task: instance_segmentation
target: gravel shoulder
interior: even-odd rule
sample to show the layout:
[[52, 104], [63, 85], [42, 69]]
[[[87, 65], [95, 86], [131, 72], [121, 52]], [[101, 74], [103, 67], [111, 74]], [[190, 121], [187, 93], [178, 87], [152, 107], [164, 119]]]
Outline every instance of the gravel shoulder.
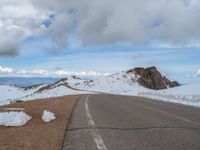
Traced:
[[[0, 112], [4, 112], [6, 108], [20, 108], [25, 109], [25, 112], [29, 115], [33, 117], [26, 125], [19, 127], [8, 127], [0, 126], [0, 149], [3, 150], [57, 150], [61, 149], [64, 135], [70, 117], [77, 100], [79, 99], [79, 96], [65, 96], [61, 97], [35, 100], [26, 102], [22, 102], [9, 105], [1, 106], [0, 108]], [[47, 123], [43, 122], [41, 117], [44, 110], [52, 111], [56, 116], [56, 120], [52, 121], [53, 122]]]

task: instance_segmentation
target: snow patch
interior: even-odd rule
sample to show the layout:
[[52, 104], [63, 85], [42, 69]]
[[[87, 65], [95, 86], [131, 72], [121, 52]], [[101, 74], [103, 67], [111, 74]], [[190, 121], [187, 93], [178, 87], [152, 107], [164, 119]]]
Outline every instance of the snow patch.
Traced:
[[26, 124], [32, 117], [28, 115], [24, 112], [20, 111], [22, 112], [10, 111], [12, 112], [1, 112], [0, 115], [0, 125], [5, 126], [22, 126]]
[[45, 123], [46, 121], [46, 123], [56, 119], [55, 115], [53, 115], [55, 114], [49, 111], [46, 110], [43, 112], [42, 119]]

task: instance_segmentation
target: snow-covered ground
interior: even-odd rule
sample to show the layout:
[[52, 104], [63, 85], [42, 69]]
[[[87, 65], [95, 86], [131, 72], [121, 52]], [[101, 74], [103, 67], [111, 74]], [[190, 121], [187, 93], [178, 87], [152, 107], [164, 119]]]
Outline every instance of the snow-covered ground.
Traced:
[[185, 85], [173, 88], [165, 89], [164, 90], [152, 91], [154, 90], [143, 92], [138, 93], [138, 96], [141, 96], [157, 100], [167, 101], [172, 102], [179, 103], [183, 104], [188, 105], [199, 107], [200, 107], [200, 84], [193, 84], [189, 85]]
[[148, 91], [150, 90], [138, 84], [137, 79], [137, 77], [132, 74], [129, 74], [125, 72], [121, 72], [116, 74], [115, 74], [98, 78], [99, 79], [88, 81], [84, 81], [77, 83], [73, 82], [72, 84], [70, 81], [69, 85], [77, 89], [89, 90], [90, 91], [115, 94], [126, 95], [136, 95], [140, 92]]
[[5, 85], [1, 85], [0, 88], [0, 105], [11, 104], [9, 103], [15, 100], [20, 99], [21, 99], [28, 96], [29, 95], [30, 95], [43, 86], [39, 86], [28, 90], [24, 90], [23, 88], [19, 88], [14, 86]]
[[116, 94], [127, 95], [136, 95], [140, 92], [148, 91], [149, 90], [139, 85], [136, 81], [137, 78], [135, 76], [128, 74], [124, 72], [120, 72], [120, 73], [104, 77], [102, 77], [92, 81], [83, 80], [74, 76], [72, 76], [49, 85], [43, 85], [38, 87], [34, 87], [29, 89], [23, 90], [25, 89], [14, 87], [16, 86], [0, 86], [0, 92], [1, 90], [0, 99], [0, 105], [8, 104], [14, 101], [18, 100], [22, 100], [24, 101], [36, 99], [53, 97], [69, 95], [84, 94], [99, 92]]
[[41, 92], [37, 92], [39, 89], [44, 87], [48, 85], [43, 85], [29, 89], [25, 90], [23, 88], [19, 88], [14, 86], [2, 85], [0, 85], [0, 105], [4, 105], [12, 103], [18, 100], [29, 101], [29, 100], [46, 98], [62, 96], [69, 95], [86, 94], [91, 93], [91, 92], [76, 90], [74, 90], [63, 85], [55, 86], [55, 85], [49, 89]]
[[81, 91], [73, 90], [67, 87], [63, 86], [58, 86], [60, 87], [56, 87], [42, 92], [37, 93], [33, 93], [29, 95], [25, 95], [27, 96], [21, 98], [21, 100], [27, 101], [30, 100], [37, 99], [46, 98], [55, 97], [69, 95], [85, 94], [89, 93], [90, 92]]
[[92, 82], [83, 83], [83, 82], [77, 85], [71, 84], [72, 87], [80, 89], [84, 89], [92, 91], [96, 91], [106, 93], [116, 94], [125, 95], [129, 95], [147, 97], [152, 99], [166, 101], [184, 104], [194, 106], [200, 107], [200, 84], [183, 85], [183, 86], [173, 88], [169, 88], [164, 90], [151, 90], [144, 87], [143, 87], [136, 82], [137, 81], [137, 77], [130, 74], [128, 74], [124, 72], [121, 72], [116, 74], [105, 77], [102, 77], [97, 79]]
[[49, 85], [43, 85], [38, 87], [34, 87], [26, 90], [22, 89], [12, 86], [0, 86], [0, 105], [8, 104], [16, 100], [24, 100], [24, 101], [36, 99], [53, 97], [69, 95], [96, 93], [98, 92], [115, 94], [126, 95], [141, 96], [150, 98], [158, 100], [168, 101], [173, 102], [200, 107], [200, 94], [199, 90], [200, 88], [200, 84], [196, 84], [186, 85], [174, 88], [171, 88], [163, 90], [151, 90], [144, 87], [138, 84], [137, 80], [138, 76], [124, 72], [119, 73], [103, 77], [93, 80], [83, 80], [74, 76], [72, 76]]

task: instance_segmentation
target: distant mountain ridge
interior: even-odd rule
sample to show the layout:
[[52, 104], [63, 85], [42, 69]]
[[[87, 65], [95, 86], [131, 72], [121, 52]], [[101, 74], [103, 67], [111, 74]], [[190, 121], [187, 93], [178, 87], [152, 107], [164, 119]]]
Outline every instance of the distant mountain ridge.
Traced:
[[[27, 89], [31, 88], [37, 85], [42, 85], [46, 85], [46, 89], [50, 89], [61, 86], [65, 86], [64, 85], [72, 88], [85, 89], [97, 87], [98, 85], [102, 85], [102, 89], [105, 85], [102, 84], [104, 80], [108, 82], [112, 82], [110, 84], [105, 86], [111, 86], [112, 88], [112, 84], [115, 82], [116, 84], [119, 83], [119, 80], [126, 82], [128, 82], [124, 84], [131, 84], [136, 83], [146, 88], [156, 90], [164, 89], [179, 86], [180, 84], [176, 81], [171, 81], [166, 77], [161, 75], [161, 74], [155, 66], [150, 67], [146, 68], [138, 67], [134, 68], [127, 71], [122, 71], [122, 72], [107, 76], [103, 77], [100, 77], [94, 80], [86, 80], [79, 78], [75, 76], [69, 76], [65, 78], [61, 79], [62, 78], [40, 78], [42, 77], [36, 78], [12, 77], [0, 77], [0, 85], [8, 85], [20, 87], [27, 87]], [[45, 91], [45, 86], [41, 90], [41, 91]], [[60, 84], [58, 83], [63, 82]], [[97, 83], [94, 82], [99, 82]]]
[[153, 67], [143, 68], [139, 67], [131, 69], [127, 71], [123, 71], [115, 74], [103, 77], [100, 77], [94, 80], [82, 80], [82, 79], [75, 76], [71, 76], [66, 78], [64, 78], [51, 84], [44, 86], [36, 91], [36, 93], [39, 93], [47, 91], [61, 87], [63, 87], [74, 90], [78, 90], [95, 91], [109, 93], [123, 93], [121, 92], [127, 93], [136, 92], [148, 89], [155, 90], [165, 89], [175, 87], [181, 85], [176, 81], [171, 81], [166, 77], [161, 75], [161, 74], [154, 65]]
[[[0, 90], [3, 94], [0, 94], [0, 105], [19, 101], [20, 100], [25, 100], [38, 99], [50, 97], [54, 97], [68, 95], [80, 94], [99, 93], [117, 94], [122, 95], [134, 95], [136, 96], [142, 93], [151, 93], [156, 92], [156, 90], [169, 88], [172, 87], [179, 86], [179, 83], [175, 81], [171, 81], [164, 76], [162, 76], [156, 67], [151, 67], [147, 68], [134, 68], [127, 71], [123, 71], [118, 73], [106, 76], [101, 76], [95, 79], [91, 80], [87, 80], [74, 76], [69, 76], [65, 78], [57, 80], [52, 78], [48, 80], [34, 82], [38, 79], [36, 78], [31, 82], [31, 86], [23, 88], [19, 88], [15, 86], [4, 85], [0, 86]], [[27, 84], [25, 79], [21, 78], [17, 78], [17, 82], [22, 82], [20, 85], [22, 86], [24, 82]], [[40, 84], [45, 82], [44, 81], [49, 83], [45, 84]], [[51, 81], [56, 80], [55, 83]], [[37, 78], [40, 79], [42, 78]], [[16, 79], [15, 82], [16, 84]]]
[[28, 77], [0, 77], [0, 85], [7, 85], [21, 87], [27, 87], [35, 85], [47, 84], [55, 82], [58, 80], [60, 80], [60, 78], [47, 78], [37, 77], [39, 78], [33, 77], [34, 78]]

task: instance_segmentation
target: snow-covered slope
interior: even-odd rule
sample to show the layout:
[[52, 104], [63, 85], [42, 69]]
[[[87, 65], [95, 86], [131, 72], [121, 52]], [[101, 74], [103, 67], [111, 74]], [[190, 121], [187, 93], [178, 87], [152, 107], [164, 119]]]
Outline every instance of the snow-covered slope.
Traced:
[[115, 74], [103, 77], [93, 80], [84, 80], [79, 78], [75, 76], [70, 76], [56, 82], [52, 84], [38, 86], [34, 86], [26, 88], [19, 88], [12, 86], [0, 86], [0, 105], [6, 104], [20, 99], [25, 101], [28, 100], [44, 98], [61, 96], [68, 95], [82, 94], [93, 93], [107, 93], [125, 95], [141, 96], [159, 100], [175, 102], [200, 107], [200, 94], [199, 90], [200, 88], [200, 84], [187, 85], [163, 90], [156, 90], [148, 89], [142, 86], [138, 83], [138, 79], [140, 76], [131, 72], [132, 73], [124, 72], [120, 72]]
[[[68, 95], [73, 95], [80, 94], [91, 93], [89, 92], [75, 90], [65, 86], [66, 85], [61, 85], [50, 88], [46, 90], [45, 90], [45, 86], [46, 87], [50, 85], [41, 85], [41, 86], [24, 89], [25, 88], [18, 88], [14, 86], [1, 85], [0, 88], [0, 105], [4, 105], [8, 104], [21, 100], [26, 101], [36, 99], [54, 97]], [[40, 91], [42, 89], [44, 89], [44, 90]]]
[[174, 102], [188, 105], [200, 107], [200, 84], [193, 84], [189, 85], [185, 85], [173, 88], [165, 89], [166, 90], [150, 91], [142, 92], [138, 94], [139, 96], [148, 97], [148, 98], [160, 100]]
[[98, 92], [108, 93], [126, 95], [136, 95], [140, 92], [145, 91], [150, 91], [146, 88], [145, 88], [138, 84], [137, 79], [137, 77], [133, 74], [129, 74], [125, 72], [121, 72], [119, 73], [103, 77], [101, 77], [95, 80], [85, 81], [73, 82], [69, 82], [69, 86], [73, 87], [73, 88], [91, 91]]
[[46, 98], [55, 97], [69, 95], [85, 94], [90, 93], [91, 92], [80, 91], [71, 89], [63, 85], [59, 85], [61, 86], [56, 87], [46, 90], [45, 90], [41, 92], [36, 91], [36, 93], [33, 93], [29, 95], [22, 98], [20, 99], [24, 100], [28, 100], [37, 99]]
[[75, 76], [70, 76], [61, 80], [58, 81], [52, 84], [38, 86], [34, 86], [26, 88], [19, 88], [12, 86], [0, 86], [0, 90], [2, 91], [0, 95], [0, 105], [7, 104], [14, 101], [19, 100], [25, 100], [23, 101], [34, 99], [44, 98], [60, 96], [68, 95], [83, 94], [100, 92], [107, 93], [117, 94], [128, 95], [136, 95], [140, 92], [147, 91], [149, 90], [141, 86], [137, 83], [137, 77], [136, 77], [132, 74], [128, 74], [125, 72], [121, 72], [119, 73], [104, 77], [101, 77], [95, 80], [83, 80]]
[[19, 98], [26, 97], [26, 96], [31, 94], [33, 93], [37, 90], [43, 86], [37, 86], [33, 87], [28, 90], [24, 90], [23, 88], [18, 88], [14, 86], [2, 85], [0, 87], [0, 105], [9, 104], [11, 102], [16, 100], [17, 99], [21, 99]]

